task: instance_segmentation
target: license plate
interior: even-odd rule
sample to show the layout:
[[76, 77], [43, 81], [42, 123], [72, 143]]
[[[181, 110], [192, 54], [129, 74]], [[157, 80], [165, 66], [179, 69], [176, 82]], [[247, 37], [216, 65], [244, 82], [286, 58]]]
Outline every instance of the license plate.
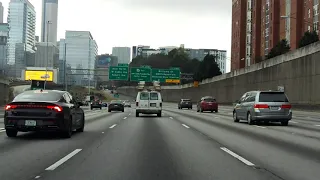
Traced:
[[271, 107], [271, 110], [279, 110], [279, 107]]
[[152, 107], [156, 107], [156, 104], [155, 103], [151, 103], [150, 106]]
[[36, 126], [36, 121], [34, 120], [25, 120], [25, 126]]

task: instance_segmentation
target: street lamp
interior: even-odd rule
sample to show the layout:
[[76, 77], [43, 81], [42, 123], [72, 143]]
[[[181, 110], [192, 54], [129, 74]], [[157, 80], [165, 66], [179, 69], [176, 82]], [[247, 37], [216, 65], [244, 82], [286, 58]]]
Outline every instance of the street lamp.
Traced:
[[48, 74], [48, 63], [49, 59], [48, 61], [49, 57], [48, 53], [49, 47], [49, 24], [53, 24], [52, 23], [51, 21], [47, 21], [47, 29], [46, 27], [47, 31], [47, 36], [46, 41], [47, 41], [46, 56], [47, 56], [46, 61], [46, 68], [45, 79], [44, 88], [45, 90], [48, 76], [47, 72]]

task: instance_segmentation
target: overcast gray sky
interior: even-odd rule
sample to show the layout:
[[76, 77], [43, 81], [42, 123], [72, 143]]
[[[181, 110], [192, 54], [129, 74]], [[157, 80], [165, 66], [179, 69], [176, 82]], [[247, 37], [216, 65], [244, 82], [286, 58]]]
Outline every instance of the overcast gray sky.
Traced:
[[[230, 58], [231, 40], [231, 13], [232, 7], [231, 0], [59, 0], [58, 38], [64, 38], [65, 30], [87, 30], [91, 32], [99, 47], [99, 53], [111, 53], [111, 47], [116, 46], [149, 45], [155, 48], [162, 46], [178, 46], [182, 44], [189, 48], [211, 48], [227, 50]], [[41, 35], [41, 6], [42, 0], [28, 0], [35, 6], [37, 14], [37, 27], [36, 34]], [[7, 11], [10, 0], [0, 0], [3, 4], [5, 9], [5, 19], [7, 16]]]

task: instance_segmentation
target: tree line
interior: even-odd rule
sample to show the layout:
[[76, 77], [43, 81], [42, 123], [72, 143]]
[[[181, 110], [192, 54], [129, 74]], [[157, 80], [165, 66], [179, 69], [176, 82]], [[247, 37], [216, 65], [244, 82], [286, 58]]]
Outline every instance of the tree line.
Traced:
[[195, 59], [191, 59], [187, 52], [186, 52], [184, 48], [178, 48], [174, 49], [167, 54], [159, 53], [161, 54], [153, 54], [147, 57], [139, 56], [133, 58], [129, 66], [130, 67], [138, 67], [146, 65], [153, 68], [162, 69], [168, 69], [174, 67], [179, 67], [181, 72], [182, 73], [193, 74], [193, 80], [181, 80], [181, 84], [189, 83], [195, 81], [201, 81], [205, 79], [214, 77], [222, 74], [218, 65], [216, 61], [216, 56], [208, 54], [201, 60]]
[[[276, 46], [273, 47], [268, 54], [267, 53], [266, 59], [269, 59], [286, 53], [290, 51], [291, 48], [287, 40], [285, 39], [283, 39], [277, 43]], [[307, 33], [306, 31], [301, 39], [300, 38], [299, 44], [299, 48], [303, 47], [316, 42], [319, 41], [319, 37], [316, 31], [307, 31]]]

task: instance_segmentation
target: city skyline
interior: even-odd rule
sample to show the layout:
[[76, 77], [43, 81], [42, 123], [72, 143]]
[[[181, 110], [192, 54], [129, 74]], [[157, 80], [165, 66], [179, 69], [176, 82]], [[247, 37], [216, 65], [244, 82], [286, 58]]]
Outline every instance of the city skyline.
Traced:
[[[137, 44], [148, 44], [153, 47], [157, 47], [180, 44], [182, 43], [191, 48], [226, 49], [230, 58], [231, 30], [231, 2], [223, 1], [211, 1], [209, 2], [205, 0], [191, 1], [187, 3], [182, 3], [178, 6], [174, 4], [165, 1], [161, 2], [155, 1], [152, 2], [153, 6], [141, 0], [132, 5], [130, 1], [124, 0], [112, 0], [108, 1], [98, 0], [90, 0], [90, 3], [81, 3], [75, 0], [67, 0], [59, 2], [58, 23], [58, 39], [63, 38], [66, 30], [86, 30], [91, 32], [94, 36], [99, 46], [99, 54], [107, 53], [111, 53], [112, 47], [119, 46], [126, 46], [131, 47]], [[41, 29], [42, 1], [38, 0], [29, 0], [35, 7], [37, 14], [37, 18], [36, 35], [41, 36]], [[5, 16], [6, 18], [9, 0], [2, 0], [5, 10]], [[143, 19], [149, 22], [137, 26], [137, 19]], [[101, 18], [103, 18], [107, 23], [101, 23]], [[78, 8], [69, 8], [74, 6]], [[200, 8], [201, 11], [195, 10]]]

